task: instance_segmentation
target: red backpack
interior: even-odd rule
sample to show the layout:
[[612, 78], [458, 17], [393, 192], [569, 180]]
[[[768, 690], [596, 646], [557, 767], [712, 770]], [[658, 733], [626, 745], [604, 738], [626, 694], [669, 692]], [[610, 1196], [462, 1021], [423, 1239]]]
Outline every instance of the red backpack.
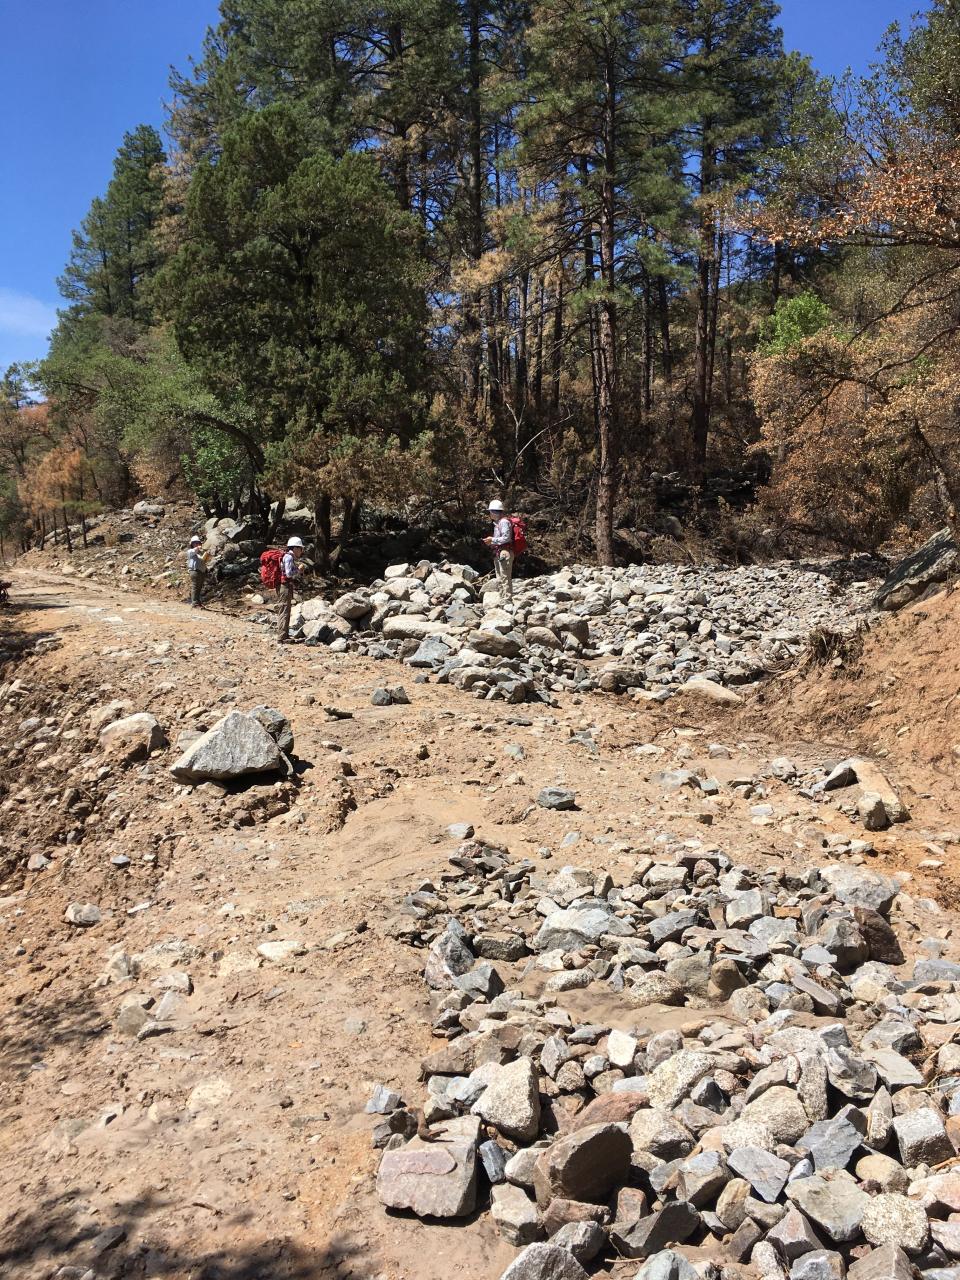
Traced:
[[260, 557], [260, 576], [262, 584], [268, 588], [276, 590], [282, 584], [282, 560], [285, 553], [282, 549], [270, 549], [263, 552]]
[[518, 515], [511, 515], [509, 518], [513, 534], [513, 544], [512, 549], [515, 558], [525, 553], [528, 549], [528, 545], [526, 524], [523, 518]]

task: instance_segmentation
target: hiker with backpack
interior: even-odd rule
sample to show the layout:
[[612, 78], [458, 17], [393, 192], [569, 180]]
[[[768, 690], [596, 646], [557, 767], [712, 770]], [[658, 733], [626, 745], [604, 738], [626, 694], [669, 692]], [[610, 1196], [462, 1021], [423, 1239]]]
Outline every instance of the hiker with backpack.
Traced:
[[260, 558], [262, 584], [276, 590], [277, 598], [276, 617], [277, 621], [277, 640], [279, 644], [290, 643], [289, 629], [295, 581], [302, 575], [298, 563], [304, 553], [304, 544], [298, 536], [289, 537], [285, 550], [274, 549], [263, 552]]
[[513, 570], [516, 558], [526, 550], [526, 527], [521, 517], [516, 515], [508, 516], [502, 502], [493, 499], [488, 508], [494, 526], [492, 535], [483, 539], [484, 543], [492, 548], [494, 560], [494, 568], [502, 603], [512, 602], [512, 584]]
[[188, 572], [190, 577], [191, 587], [190, 603], [193, 608], [202, 608], [202, 596], [207, 574], [207, 553], [201, 550], [202, 540], [199, 536], [193, 535], [190, 540], [186, 558]]

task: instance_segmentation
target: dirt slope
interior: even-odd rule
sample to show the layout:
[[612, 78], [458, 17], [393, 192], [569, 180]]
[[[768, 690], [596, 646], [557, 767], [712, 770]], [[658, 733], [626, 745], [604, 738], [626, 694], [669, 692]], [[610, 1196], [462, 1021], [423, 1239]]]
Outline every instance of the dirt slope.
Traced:
[[[660, 785], [661, 770], [703, 764], [722, 781], [764, 772], [775, 755], [810, 763], [860, 745], [834, 728], [828, 748], [815, 735], [771, 737], [771, 702], [745, 714], [679, 700], [651, 712], [615, 698], [568, 699], [556, 712], [478, 702], [445, 686], [418, 685], [405, 669], [299, 647], [278, 651], [265, 634], [234, 618], [36, 573], [18, 580], [14, 610], [2, 620], [25, 644], [16, 689], [0, 701], [5, 768], [0, 810], [5, 842], [0, 910], [4, 978], [0, 1012], [0, 1273], [40, 1280], [58, 1263], [96, 1266], [97, 1276], [418, 1278], [443, 1275], [495, 1280], [516, 1251], [499, 1241], [487, 1216], [450, 1228], [383, 1214], [372, 1189], [377, 1160], [363, 1107], [375, 1082], [387, 1083], [416, 1103], [420, 1058], [434, 1047], [420, 954], [394, 938], [391, 924], [402, 896], [443, 873], [454, 847], [444, 827], [458, 820], [541, 866], [573, 863], [615, 870], [666, 831], [726, 848], [742, 862], [822, 861], [827, 840], [864, 834], [832, 805], [813, 805], [776, 780], [766, 784], [774, 818], [757, 818], [732, 790], [712, 799]], [[177, 788], [168, 770], [175, 748], [127, 768], [105, 759], [90, 728], [90, 711], [116, 698], [156, 715], [172, 743], [182, 730], [211, 724], [229, 709], [266, 701], [289, 714], [305, 769], [299, 781], [241, 795]], [[946, 825], [953, 797], [935, 772], [912, 800], [914, 823], [876, 837], [877, 865], [916, 872], [913, 897], [948, 891], [955, 846], [933, 878], [919, 868], [929, 839]], [[192, 979], [165, 1034], [139, 1040], [122, 1030], [119, 1008], [137, 993], [161, 998], [170, 972]], [[534, 804], [540, 787], [558, 782], [577, 789], [578, 812], [550, 814]], [[62, 919], [69, 902], [98, 903], [103, 922], [80, 931]], [[403, 680], [411, 705], [376, 708], [369, 701], [374, 686]], [[257, 956], [260, 943], [302, 941], [308, 951], [281, 965]], [[32, 716], [49, 723], [50, 737], [26, 747], [22, 724]], [[812, 730], [824, 713], [796, 696], [791, 710]], [[947, 933], [954, 917], [922, 916], [917, 928]], [[921, 623], [902, 618], [903, 662]], [[918, 777], [922, 748], [896, 730]], [[141, 956], [139, 976], [126, 978], [118, 955]], [[637, 1009], [610, 1007], [603, 1016], [635, 1024]], [[40, 852], [51, 861], [42, 871], [26, 872], [25, 857]], [[707, 761], [707, 746], [726, 743], [731, 759]], [[597, 754], [571, 735], [590, 728]], [[91, 815], [80, 821], [74, 790]]]
[[954, 586], [897, 613], [885, 616], [864, 637], [862, 650], [826, 667], [816, 678], [790, 676], [767, 692], [767, 704], [774, 710], [774, 725], [824, 736], [858, 737], [864, 750], [894, 760], [921, 793], [935, 786], [950, 806], [951, 821], [955, 821], [956, 787], [960, 769], [960, 589]]

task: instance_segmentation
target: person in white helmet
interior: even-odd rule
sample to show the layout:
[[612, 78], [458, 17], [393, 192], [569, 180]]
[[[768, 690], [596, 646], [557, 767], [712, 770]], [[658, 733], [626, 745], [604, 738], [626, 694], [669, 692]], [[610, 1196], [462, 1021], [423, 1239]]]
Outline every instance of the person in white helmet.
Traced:
[[201, 608], [203, 591], [207, 574], [207, 555], [202, 549], [202, 539], [196, 535], [192, 535], [186, 556], [187, 568], [190, 577], [191, 587], [190, 603], [193, 608]]
[[513, 527], [502, 502], [494, 500], [489, 503], [488, 511], [493, 522], [493, 534], [484, 539], [485, 544], [491, 547], [493, 553], [495, 574], [499, 587], [502, 604], [512, 601], [512, 580], [514, 560], [513, 544], [514, 540]]
[[304, 552], [304, 545], [300, 537], [294, 536], [288, 539], [287, 548], [280, 562], [280, 583], [277, 588], [278, 601], [277, 610], [277, 643], [289, 643], [289, 629], [295, 582], [300, 576], [299, 562]]

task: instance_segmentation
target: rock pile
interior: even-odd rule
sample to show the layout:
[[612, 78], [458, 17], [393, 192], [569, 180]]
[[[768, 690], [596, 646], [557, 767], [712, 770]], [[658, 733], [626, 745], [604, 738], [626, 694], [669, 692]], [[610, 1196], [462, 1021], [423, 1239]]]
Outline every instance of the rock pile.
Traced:
[[840, 587], [822, 567], [792, 564], [735, 569], [641, 566], [620, 569], [573, 567], [545, 577], [516, 580], [514, 604], [502, 609], [496, 589], [467, 565], [419, 563], [389, 566], [383, 578], [331, 601], [310, 598], [294, 609], [292, 625], [308, 642], [328, 644], [335, 652], [354, 651], [377, 658], [397, 658], [410, 667], [483, 697], [514, 702], [545, 700], [560, 690], [621, 692], [638, 690], [661, 699], [682, 688], [720, 700], [723, 687], [748, 682], [800, 653], [812, 629], [853, 630], [869, 606], [872, 587], [864, 582]]
[[960, 964], [943, 959], [944, 943], [930, 938], [908, 965], [896, 932], [901, 882], [855, 866], [753, 872], [698, 841], [658, 845], [657, 857], [638, 854], [627, 884], [571, 865], [548, 878], [499, 849], [468, 840], [450, 860], [453, 868], [406, 898], [389, 928], [394, 936], [427, 949], [424, 975], [435, 1007], [434, 1034], [446, 1042], [422, 1062], [427, 1095], [418, 1112], [381, 1088], [368, 1109], [379, 1113], [373, 1143], [384, 1149], [376, 1185], [383, 1205], [441, 1219], [463, 1217], [487, 1202], [500, 1235], [523, 1250], [502, 1280], [576, 1276], [600, 1253], [641, 1261], [642, 1280], [692, 1280], [720, 1274], [715, 1262], [691, 1264], [677, 1248], [705, 1244], [729, 1277], [743, 1264], [774, 1280], [908, 1280], [914, 1266], [929, 1280], [960, 1274], [960, 1087]]

